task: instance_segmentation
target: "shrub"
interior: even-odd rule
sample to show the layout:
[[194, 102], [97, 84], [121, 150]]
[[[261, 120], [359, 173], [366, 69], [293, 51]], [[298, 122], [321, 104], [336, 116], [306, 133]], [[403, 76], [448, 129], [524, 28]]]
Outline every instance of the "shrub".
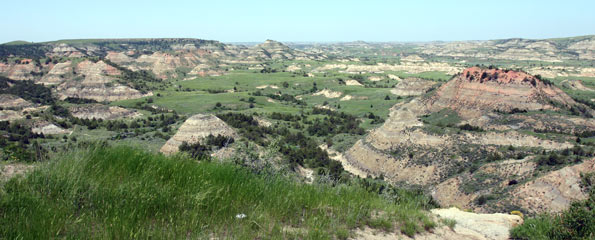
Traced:
[[538, 165], [541, 166], [547, 165], [552, 166], [558, 165], [566, 163], [566, 158], [562, 156], [560, 156], [555, 153], [551, 153], [547, 156], [543, 156], [538, 159]]
[[462, 130], [471, 131], [483, 132], [484, 130], [482, 128], [468, 124], [468, 123], [465, 124], [458, 127]]
[[207, 136], [206, 141], [206, 145], [210, 146], [214, 146], [220, 148], [224, 147], [230, 144], [234, 143], [234, 138], [220, 135], [214, 136], [210, 134], [210, 135]]
[[179, 151], [181, 152], [185, 152], [189, 153], [192, 158], [197, 159], [207, 159], [210, 157], [209, 152], [210, 154], [210, 149], [205, 145], [204, 145], [199, 142], [194, 143], [190, 144], [184, 141], [179, 147]]

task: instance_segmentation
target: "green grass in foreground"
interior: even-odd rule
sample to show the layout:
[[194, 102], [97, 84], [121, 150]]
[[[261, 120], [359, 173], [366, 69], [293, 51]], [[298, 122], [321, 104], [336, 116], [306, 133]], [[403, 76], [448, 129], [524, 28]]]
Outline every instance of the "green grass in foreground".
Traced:
[[[55, 157], [23, 177], [16, 177], [2, 184], [0, 192], [0, 237], [10, 239], [38, 239], [61, 238], [88, 239], [127, 239], [150, 238], [167, 239], [220, 237], [227, 239], [252, 239], [256, 238], [275, 239], [317, 239], [348, 238], [355, 228], [366, 226], [390, 231], [400, 231], [409, 235], [429, 229], [436, 225], [426, 216], [424, 197], [403, 191], [390, 198], [384, 197], [366, 190], [359, 184], [339, 184], [335, 186], [324, 184], [307, 185], [282, 176], [262, 176], [234, 165], [209, 162], [197, 162], [182, 156], [167, 157], [162, 155], [149, 153], [130, 147], [99, 147], [77, 150]], [[246, 214], [246, 218], [238, 219], [236, 214]]]

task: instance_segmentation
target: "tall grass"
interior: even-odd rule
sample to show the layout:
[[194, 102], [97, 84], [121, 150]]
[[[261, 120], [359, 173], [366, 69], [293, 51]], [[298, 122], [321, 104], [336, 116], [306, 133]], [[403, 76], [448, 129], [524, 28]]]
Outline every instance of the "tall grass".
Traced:
[[[435, 226], [423, 210], [419, 197], [405, 194], [397, 201], [391, 201], [355, 185], [343, 185], [333, 186], [321, 184], [306, 185], [281, 176], [260, 176], [234, 165], [206, 162], [197, 162], [180, 156], [170, 157], [148, 153], [131, 147], [91, 147], [62, 154], [23, 177], [14, 178], [3, 184], [0, 194], [0, 238], [15, 239], [41, 239], [56, 238], [97, 239], [110, 238], [123, 239], [152, 238], [167, 239], [219, 237], [223, 238], [244, 239], [262, 238], [269, 239], [289, 238], [312, 239], [346, 238], [357, 228], [365, 225], [391, 231], [401, 231], [410, 235]], [[246, 218], [236, 218], [237, 214], [245, 214]]]

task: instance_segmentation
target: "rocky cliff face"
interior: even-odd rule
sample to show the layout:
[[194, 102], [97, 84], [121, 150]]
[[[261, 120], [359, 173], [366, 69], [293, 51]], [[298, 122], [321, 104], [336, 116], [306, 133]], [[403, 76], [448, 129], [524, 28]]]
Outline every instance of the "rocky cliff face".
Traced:
[[[360, 172], [375, 176], [381, 176], [393, 182], [402, 182], [427, 186], [436, 186], [434, 194], [436, 199], [446, 205], [454, 205], [463, 203], [460, 207], [473, 207], [480, 196], [490, 193], [487, 187], [483, 187], [480, 191], [464, 185], [476, 181], [477, 186], [505, 186], [511, 180], [520, 181], [532, 175], [535, 168], [535, 162], [531, 160], [514, 160], [486, 165], [472, 174], [465, 173], [466, 169], [478, 162], [484, 162], [504, 147], [526, 149], [561, 150], [574, 147], [572, 143], [558, 140], [548, 140], [521, 133], [517, 129], [559, 129], [564, 132], [595, 129], [595, 120], [586, 118], [559, 116], [552, 116], [545, 114], [523, 115], [510, 114], [509, 111], [538, 111], [542, 109], [557, 110], [561, 107], [574, 106], [575, 102], [559, 89], [525, 73], [492, 69], [482, 69], [473, 67], [468, 69], [435, 91], [407, 102], [397, 104], [391, 110], [388, 118], [382, 126], [372, 131], [344, 154], [345, 161]], [[445, 125], [438, 127], [421, 119], [442, 112], [460, 117], [461, 121], [449, 127]], [[462, 131], [455, 126], [466, 123], [473, 123], [489, 131]], [[490, 181], [485, 182], [484, 176], [492, 176], [494, 182]], [[477, 211], [492, 211], [479, 207]], [[549, 123], [557, 118], [556, 123]]]
[[89, 105], [75, 106], [69, 108], [72, 115], [77, 118], [84, 119], [97, 119], [110, 120], [126, 118], [136, 118], [142, 116], [142, 113], [135, 110], [131, 110], [120, 107], [114, 106], [110, 106], [98, 104], [93, 104]]
[[286, 60], [299, 59], [321, 59], [320, 57], [304, 53], [290, 48], [276, 41], [268, 40], [265, 43], [248, 48], [241, 46], [206, 44], [208, 45], [186, 44], [182, 45], [178, 44], [171, 45], [171, 51], [164, 52], [160, 51], [153, 52], [150, 54], [139, 54], [133, 50], [126, 52], [119, 52], [111, 51], [107, 53], [106, 58], [118, 64], [120, 64], [132, 70], [147, 70], [152, 72], [159, 78], [164, 79], [180, 77], [176, 70], [180, 68], [191, 69], [188, 74], [192, 76], [220, 75], [223, 73], [214, 62], [239, 63], [243, 63], [254, 64], [269, 60], [286, 59]]
[[16, 80], [34, 80], [41, 75], [41, 67], [32, 62], [28, 61], [27, 62], [15, 63], [12, 64], [0, 63], [0, 74], [1, 74], [11, 79]]
[[[432, 195], [442, 206], [454, 206], [466, 209], [472, 209], [477, 212], [489, 212], [494, 210], [505, 209], [511, 206], [516, 206], [523, 209], [529, 213], [535, 214], [547, 212], [558, 212], [567, 208], [572, 201], [584, 200], [588, 197], [581, 187], [581, 174], [595, 171], [595, 159], [591, 159], [578, 164], [565, 167], [536, 178], [532, 176], [537, 173], [537, 164], [530, 158], [520, 160], [513, 159], [484, 165], [474, 173], [465, 173], [449, 179], [433, 187]], [[479, 205], [476, 202], [478, 198], [497, 192], [506, 192], [505, 198], [489, 204]], [[489, 176], [489, 179], [476, 180], [481, 176]], [[513, 182], [525, 182], [518, 186], [510, 183]], [[473, 185], [482, 185], [471, 191]]]
[[482, 69], [478, 67], [473, 67], [464, 70], [459, 76], [440, 87], [436, 94], [427, 100], [431, 111], [437, 111], [444, 108], [449, 108], [455, 110], [464, 118], [476, 118], [488, 112], [492, 111], [511, 112], [513, 109], [531, 111], [542, 110], [555, 110], [558, 108], [553, 103], [569, 108], [578, 104], [557, 87], [542, 81], [531, 75], [521, 72], [496, 69]]
[[4, 108], [17, 109], [21, 109], [34, 106], [34, 104], [19, 97], [14, 95], [6, 94], [0, 94], [0, 107]]
[[67, 80], [68, 78], [72, 73], [73, 68], [72, 67], [72, 63], [71, 61], [68, 61], [64, 62], [55, 64], [53, 67], [52, 66], [48, 73], [43, 76], [37, 83], [43, 84], [46, 85], [56, 85], [61, 83]]
[[587, 199], [588, 195], [583, 190], [581, 186], [581, 173], [595, 172], [595, 159], [591, 159], [580, 164], [566, 167], [543, 176], [528, 182], [514, 190], [511, 195], [507, 200], [534, 213], [549, 212], [558, 212], [567, 208], [572, 201]]
[[115, 76], [121, 75], [120, 71], [102, 61], [94, 62], [87, 60], [76, 65], [74, 69], [75, 73], [72, 79], [63, 82], [55, 88], [55, 92], [60, 99], [64, 99], [68, 97], [92, 99], [98, 101], [113, 101], [138, 98], [152, 95], [152, 93], [143, 94], [139, 91], [135, 89], [115, 83]]
[[395, 87], [396, 88], [391, 89], [391, 93], [396, 95], [403, 96], [418, 96], [423, 94], [433, 86], [436, 85], [436, 82], [425, 80], [418, 78], [407, 78], [400, 81]]

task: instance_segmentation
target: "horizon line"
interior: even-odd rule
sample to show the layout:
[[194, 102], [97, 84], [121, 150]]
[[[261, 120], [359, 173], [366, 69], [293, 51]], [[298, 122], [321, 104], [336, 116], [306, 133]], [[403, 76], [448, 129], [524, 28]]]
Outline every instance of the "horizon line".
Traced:
[[450, 40], [422, 40], [412, 41], [392, 40], [386, 41], [364, 40], [297, 40], [299, 41], [291, 40], [276, 40], [268, 38], [262, 41], [225, 41], [193, 37], [133, 37], [111, 38], [82, 38], [62, 39], [34, 42], [36, 41], [16, 40], [0, 43], [0, 45], [23, 42], [23, 45], [28, 44], [45, 44], [63, 41], [97, 40], [98, 41], [102, 40], [106, 41], [113, 40], [142, 40], [165, 39], [183, 39], [194, 40], [213, 41], [228, 44], [233, 44], [233, 45], [245, 43], [261, 43], [270, 40], [283, 43], [302, 44], [322, 43], [323, 44], [348, 43], [362, 42], [367, 43], [423, 43], [446, 42], [463, 42], [486, 41], [509, 40], [515, 39], [532, 40], [549, 40], [571, 38], [591, 37], [595, 37], [595, 34], [589, 34], [585, 35], [581, 35], [562, 37], [540, 38], [531, 38], [515, 37], [507, 38], [485, 39]]

